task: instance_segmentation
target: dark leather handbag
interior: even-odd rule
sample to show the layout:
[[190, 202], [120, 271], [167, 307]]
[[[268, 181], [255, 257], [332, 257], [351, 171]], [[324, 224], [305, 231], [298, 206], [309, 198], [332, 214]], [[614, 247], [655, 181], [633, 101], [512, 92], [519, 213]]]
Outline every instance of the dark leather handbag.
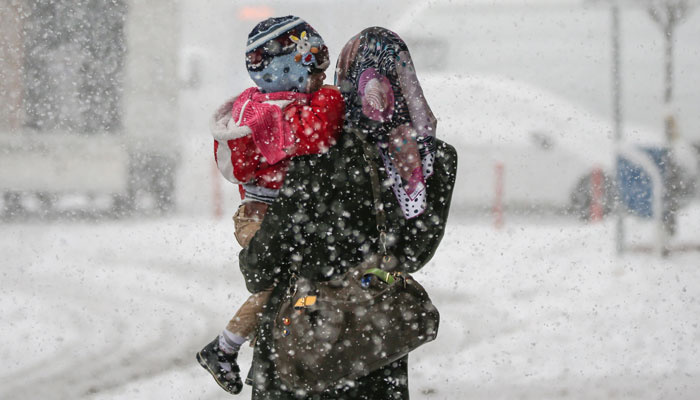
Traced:
[[379, 235], [382, 251], [350, 269], [344, 274], [330, 281], [314, 282], [294, 276], [290, 289], [283, 299], [274, 323], [273, 334], [274, 363], [280, 379], [288, 390], [315, 393], [343, 385], [401, 358], [414, 349], [436, 338], [439, 324], [439, 314], [423, 287], [409, 274], [397, 272], [396, 258], [386, 251], [385, 215], [380, 204], [380, 188], [377, 168], [370, 156], [373, 149], [365, 142], [365, 158], [369, 164]]

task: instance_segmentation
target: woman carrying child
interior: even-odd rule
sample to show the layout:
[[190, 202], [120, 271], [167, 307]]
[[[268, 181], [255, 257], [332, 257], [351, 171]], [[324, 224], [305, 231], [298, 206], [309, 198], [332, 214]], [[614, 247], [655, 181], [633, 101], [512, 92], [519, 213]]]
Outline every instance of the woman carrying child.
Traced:
[[436, 121], [424, 97], [405, 43], [394, 33], [383, 28], [367, 28], [350, 40], [342, 50], [336, 69], [336, 80], [346, 104], [345, 125], [336, 145], [323, 154], [313, 154], [292, 158], [278, 198], [269, 206], [259, 230], [238, 257], [248, 290], [254, 293], [273, 287], [258, 327], [252, 370], [253, 399], [409, 399], [407, 356], [339, 388], [333, 388], [319, 395], [312, 396], [284, 386], [276, 375], [271, 340], [275, 314], [289, 286], [292, 265], [299, 276], [316, 282], [325, 281], [337, 276], [379, 250], [371, 182], [361, 141], [367, 141], [378, 148], [376, 159], [370, 161], [379, 166], [380, 180], [385, 183], [380, 197], [387, 218], [388, 246], [398, 259], [400, 272], [413, 272], [421, 268], [432, 258], [443, 236], [455, 180], [457, 156], [453, 147], [435, 138]]

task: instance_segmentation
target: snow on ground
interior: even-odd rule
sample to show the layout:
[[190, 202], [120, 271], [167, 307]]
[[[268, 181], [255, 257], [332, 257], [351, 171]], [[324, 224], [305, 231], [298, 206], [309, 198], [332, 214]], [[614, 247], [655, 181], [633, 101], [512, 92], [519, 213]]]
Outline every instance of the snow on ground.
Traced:
[[[436, 257], [416, 277], [426, 286], [443, 316], [438, 339], [410, 354], [410, 382], [413, 399], [609, 399], [696, 398], [700, 390], [700, 298], [700, 252], [676, 253], [665, 259], [643, 253], [613, 256], [613, 223], [585, 225], [569, 219], [507, 219], [505, 228], [497, 232], [486, 220], [453, 219]], [[127, 221], [40, 223], [14, 223], [0, 225], [1, 278], [0, 283], [0, 359], [0, 399], [229, 399], [196, 362], [193, 354], [216, 335], [246, 294], [238, 270], [230, 220], [174, 218]], [[679, 241], [700, 243], [700, 204], [695, 205], [681, 215]], [[650, 223], [627, 223], [635, 241], [649, 240]], [[245, 371], [250, 362], [251, 350], [245, 349], [240, 361]], [[247, 386], [241, 398], [251, 396]]]

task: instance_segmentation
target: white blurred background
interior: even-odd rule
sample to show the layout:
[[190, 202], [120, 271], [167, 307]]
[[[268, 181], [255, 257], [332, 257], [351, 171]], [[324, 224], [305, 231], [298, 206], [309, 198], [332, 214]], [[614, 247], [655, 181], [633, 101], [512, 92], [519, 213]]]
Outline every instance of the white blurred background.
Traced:
[[[516, 0], [466, 1], [267, 1], [5, 0], [0, 6], [0, 268], [0, 361], [0, 398], [169, 398], [194, 399], [226, 396], [194, 362], [193, 353], [218, 332], [246, 293], [239, 273], [230, 217], [239, 203], [237, 188], [223, 179], [215, 168], [208, 119], [219, 104], [253, 84], [245, 70], [244, 47], [250, 29], [266, 17], [296, 14], [310, 23], [324, 38], [334, 61], [347, 40], [367, 26], [380, 25], [395, 31], [408, 43], [427, 99], [439, 121], [437, 136], [457, 147], [460, 159], [450, 223], [441, 250], [421, 274], [443, 315], [439, 340], [417, 351], [411, 366], [411, 395], [417, 399], [498, 398], [694, 398], [700, 389], [697, 316], [700, 275], [700, 205], [697, 187], [700, 146], [700, 5], [693, 1]], [[658, 165], [646, 157], [655, 151], [671, 151], [680, 172], [675, 233], [665, 236], [666, 257], [659, 256], [659, 211], [653, 183]], [[642, 185], [631, 201], [615, 209], [616, 150], [637, 154], [640, 171], [630, 182]], [[670, 42], [653, 17], [687, 3]], [[673, 43], [673, 96], [665, 98], [666, 43]], [[619, 43], [619, 67], [615, 67], [614, 44]], [[665, 121], [671, 115], [675, 123], [670, 136]], [[619, 29], [615, 29], [613, 8], [619, 9]], [[242, 355], [243, 371], [251, 357]]]

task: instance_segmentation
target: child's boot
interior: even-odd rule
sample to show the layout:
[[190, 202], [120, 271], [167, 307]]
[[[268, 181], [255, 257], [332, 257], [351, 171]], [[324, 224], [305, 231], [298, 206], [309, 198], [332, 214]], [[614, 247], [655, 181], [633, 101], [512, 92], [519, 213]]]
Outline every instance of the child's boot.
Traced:
[[237, 352], [231, 353], [226, 353], [219, 348], [219, 338], [217, 337], [200, 351], [196, 356], [199, 363], [204, 368], [213, 376], [218, 385], [226, 391], [232, 394], [238, 394], [242, 389], [242, 381], [240, 375], [240, 369], [237, 363]]

